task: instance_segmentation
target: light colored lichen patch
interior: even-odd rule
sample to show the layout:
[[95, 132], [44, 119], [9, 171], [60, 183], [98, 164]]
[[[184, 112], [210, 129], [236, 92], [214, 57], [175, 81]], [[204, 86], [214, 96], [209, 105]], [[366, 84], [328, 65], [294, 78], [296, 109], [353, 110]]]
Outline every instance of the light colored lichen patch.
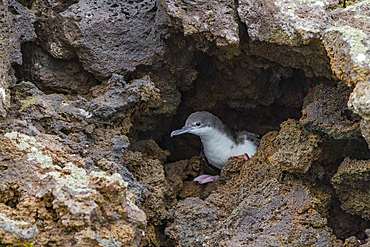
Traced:
[[6, 92], [4, 88], [2, 87], [0, 87], [0, 94], [2, 97], [2, 101], [5, 102], [6, 98]]
[[1, 228], [3, 232], [13, 235], [20, 239], [31, 239], [35, 237], [38, 231], [36, 226], [31, 227], [31, 224], [27, 222], [23, 221], [18, 221], [10, 219], [9, 219], [7, 215], [3, 213], [0, 213], [0, 228]]
[[33, 137], [23, 134], [16, 132], [9, 132], [11, 133], [6, 133], [5, 136], [9, 138], [15, 142], [17, 146], [20, 150], [24, 150], [28, 149], [32, 147], [43, 148], [44, 146], [37, 142], [37, 140]]
[[26, 227], [30, 226], [30, 223], [22, 221], [17, 221], [9, 219], [6, 214], [2, 213], [0, 213], [0, 222], [4, 222], [5, 223], [10, 224], [19, 228], [23, 228], [22, 229]]
[[[67, 163], [63, 168], [53, 164], [53, 161], [51, 157], [42, 153], [43, 152], [39, 150], [46, 148], [37, 141], [34, 137], [23, 134], [16, 132], [12, 132], [10, 133], [6, 133], [5, 136], [11, 139], [19, 149], [27, 151], [28, 160], [36, 160], [40, 165], [44, 169], [51, 168], [53, 169], [40, 176], [42, 177], [39, 178], [43, 179], [51, 175], [57, 182], [56, 188], [66, 187], [76, 191], [91, 191], [93, 190], [88, 188], [90, 177], [98, 177], [103, 178], [106, 180], [114, 180], [118, 182], [121, 186], [127, 187], [127, 182], [123, 181], [121, 176], [117, 173], [116, 173], [111, 176], [106, 173], [101, 171], [97, 172], [93, 171], [89, 176], [83, 168], [80, 168], [71, 162]], [[63, 170], [69, 171], [68, 173], [64, 173]]]
[[39, 150], [44, 148], [44, 146], [37, 142], [37, 141], [34, 137], [23, 134], [16, 132], [12, 132], [10, 133], [6, 133], [5, 136], [11, 139], [20, 150], [24, 150], [28, 152], [27, 157], [28, 155], [28, 160], [36, 160], [40, 165], [42, 169], [50, 168], [59, 169], [59, 167], [54, 165], [53, 164], [52, 158], [44, 154]]
[[95, 177], [103, 178], [109, 181], [110, 180], [114, 180], [118, 182], [119, 182], [120, 185], [126, 187], [128, 186], [128, 183], [124, 181], [123, 181], [122, 177], [118, 173], [114, 173], [114, 174], [110, 176], [105, 172], [99, 171], [101, 172], [92, 171], [90, 174], [90, 176]]
[[369, 37], [364, 31], [347, 25], [344, 26], [336, 27], [332, 27], [327, 30], [327, 32], [336, 31], [341, 33], [348, 44], [349, 46], [349, 53], [353, 61], [362, 66], [369, 66], [370, 60], [369, 55], [370, 51], [368, 46], [365, 46], [366, 39], [367, 41]]
[[[313, 38], [321, 38], [321, 33], [326, 27], [321, 20], [325, 20], [328, 25], [332, 21], [328, 17], [325, 10], [326, 6], [329, 4], [327, 1], [315, 0], [302, 0], [298, 1], [284, 0], [276, 0], [273, 4], [280, 9], [275, 15], [276, 20], [279, 20], [275, 24], [279, 26], [282, 32], [284, 32], [287, 40], [290, 40], [291, 44], [298, 45], [302, 41], [306, 43]], [[271, 37], [275, 37], [273, 33]], [[280, 20], [284, 20], [281, 23]]]
[[65, 169], [69, 170], [71, 174], [64, 174], [63, 172], [59, 171], [53, 171], [49, 172], [42, 176], [40, 178], [44, 178], [48, 176], [52, 176], [57, 182], [57, 188], [66, 187], [67, 187], [76, 191], [83, 190], [91, 191], [93, 190], [87, 188], [89, 184], [89, 177], [86, 172], [83, 168], [79, 168], [75, 165], [73, 163], [69, 162], [65, 167]]
[[[49, 228], [53, 233], [53, 240], [58, 238], [58, 246], [62, 246], [64, 235], [60, 236], [61, 229], [74, 229], [73, 233], [66, 233], [71, 241], [80, 242], [75, 246], [99, 246], [94, 241], [100, 239], [87, 234], [83, 236], [83, 239], [79, 239], [80, 233], [91, 229], [91, 233], [101, 237], [100, 246], [112, 245], [117, 246], [136, 245], [132, 242], [137, 241], [137, 235], [146, 225], [146, 214], [135, 205], [135, 195], [127, 191], [128, 183], [123, 180], [120, 174], [116, 173], [112, 175], [102, 171], [87, 171], [83, 159], [71, 151], [70, 147], [62, 146], [63, 141], [59, 138], [51, 135], [41, 134], [37, 136], [31, 136], [16, 132], [5, 133], [2, 140], [6, 148], [17, 153], [13, 170], [28, 168], [22, 173], [17, 175], [17, 179], [23, 183], [29, 183], [22, 177], [25, 173], [35, 179], [28, 185], [33, 188], [25, 197], [20, 189], [20, 199], [17, 208], [10, 212], [0, 209], [0, 243], [9, 243], [20, 246], [28, 242], [38, 242], [41, 234], [43, 238], [49, 238]], [[48, 221], [52, 220], [48, 229], [33, 225], [44, 220]], [[12, 189], [13, 196], [9, 195], [10, 199], [15, 195]], [[144, 90], [142, 97], [146, 97]], [[47, 239], [41, 243], [47, 243]], [[5, 204], [4, 208], [8, 208]], [[52, 210], [48, 210], [51, 206]]]
[[352, 109], [355, 113], [359, 114], [362, 118], [366, 120], [370, 120], [370, 82], [365, 82], [367, 83], [358, 83], [355, 88], [351, 94], [348, 104], [348, 107]]

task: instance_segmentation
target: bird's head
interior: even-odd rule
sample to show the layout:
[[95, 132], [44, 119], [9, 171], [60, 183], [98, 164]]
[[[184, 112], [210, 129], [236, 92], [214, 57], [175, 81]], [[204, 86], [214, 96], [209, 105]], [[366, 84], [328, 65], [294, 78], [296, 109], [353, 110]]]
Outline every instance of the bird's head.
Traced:
[[223, 125], [220, 119], [212, 114], [208, 112], [204, 111], [201, 111], [193, 113], [187, 118], [185, 125], [185, 126], [178, 130], [176, 130], [171, 133], [171, 137], [173, 136], [180, 135], [185, 133], [189, 133], [197, 135], [201, 137], [205, 137], [213, 132], [215, 128], [219, 128]]

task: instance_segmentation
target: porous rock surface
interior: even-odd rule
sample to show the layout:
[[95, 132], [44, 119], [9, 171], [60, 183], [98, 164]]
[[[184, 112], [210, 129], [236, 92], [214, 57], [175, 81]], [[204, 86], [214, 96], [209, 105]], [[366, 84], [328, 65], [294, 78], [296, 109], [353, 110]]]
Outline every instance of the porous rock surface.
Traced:
[[203, 50], [206, 50], [212, 53], [212, 51], [207, 44], [208, 42], [213, 43], [230, 55], [237, 55], [238, 53], [239, 40], [238, 29], [239, 29], [235, 7], [235, 2], [231, 0], [217, 1], [198, 0], [179, 3], [181, 2], [174, 0], [166, 0], [165, 3], [167, 13], [174, 18], [176, 22], [180, 23], [182, 30], [185, 35], [190, 35], [199, 42], [198, 47]]
[[304, 101], [303, 108], [303, 115], [302, 119], [304, 127], [311, 132], [322, 133], [327, 135], [336, 139], [349, 139], [361, 135], [360, 128], [360, 118], [347, 108], [347, 103], [351, 90], [347, 86], [341, 83], [335, 88], [324, 85], [319, 85], [311, 89], [310, 90]]
[[[272, 245], [277, 246], [301, 246], [305, 243], [309, 246], [341, 246], [326, 225], [326, 220], [317, 210], [324, 201], [314, 197], [300, 184], [282, 178], [284, 172], [266, 164], [260, 157], [255, 157], [247, 162], [240, 160], [233, 160], [228, 163], [222, 175], [226, 177], [218, 181], [223, 185], [214, 191], [204, 200], [192, 197], [186, 199], [178, 204], [173, 213], [174, 221], [165, 231], [176, 243], [182, 246], [266, 246]], [[240, 172], [229, 172], [235, 169]]]
[[[105, 0], [89, 1], [84, 0], [24, 1], [2, 0], [0, 4], [1, 11], [0, 74], [0, 244], [28, 246], [35, 245], [78, 246], [365, 246], [369, 244], [369, 211], [368, 161], [370, 154], [365, 141], [370, 145], [369, 1], [267, 0], [211, 1], [142, 0], [126, 1]], [[199, 139], [187, 136], [170, 139], [169, 132], [183, 124], [188, 114], [197, 110], [208, 110], [216, 114], [232, 127], [251, 130], [264, 136], [257, 154], [250, 160], [231, 158], [221, 173], [221, 179], [206, 185], [200, 185], [190, 180], [199, 175], [210, 172], [199, 155]]]
[[[366, 195], [370, 192], [367, 185], [366, 170], [367, 160], [360, 161], [351, 161], [345, 157], [354, 156], [366, 159], [370, 157], [363, 140], [358, 140], [359, 133], [358, 129], [359, 119], [341, 114], [349, 110], [341, 96], [345, 94], [347, 100], [349, 94], [346, 88], [342, 89], [342, 85], [335, 88], [321, 85], [312, 88], [311, 92], [306, 96], [303, 111], [305, 113], [299, 121], [290, 119], [282, 123], [280, 131], [269, 132], [263, 137], [256, 155], [247, 161], [240, 159], [230, 159], [221, 173], [221, 178], [215, 182], [216, 187], [202, 187], [200, 196], [195, 184], [190, 196], [177, 204], [172, 214], [173, 222], [166, 228], [166, 234], [179, 246], [295, 246], [347, 246], [351, 239], [344, 244], [337, 236], [343, 239], [353, 235], [362, 239], [360, 232], [370, 226], [366, 213], [369, 200]], [[169, 172], [168, 177], [180, 190], [178, 194], [180, 198], [185, 193], [184, 184], [178, 181], [180, 176], [195, 176], [201, 173], [193, 174], [196, 170], [192, 169], [191, 162], [182, 161], [177, 164], [180, 175]], [[342, 203], [341, 208], [346, 212], [333, 208], [337, 196]], [[356, 222], [357, 229], [347, 227], [350, 222]], [[331, 181], [336, 193], [325, 184]], [[325, 113], [332, 119], [326, 123]], [[351, 216], [351, 214], [361, 216], [363, 220]], [[343, 157], [345, 161], [337, 168]], [[328, 227], [333, 227], [334, 231]]]
[[[1, 176], [2, 197], [1, 201], [2, 213], [1, 236], [3, 244], [18, 244], [36, 242], [41, 245], [52, 244], [70, 246], [85, 246], [89, 244], [100, 246], [123, 244], [137, 244], [140, 240], [141, 231], [146, 223], [146, 215], [133, 202], [127, 189], [128, 185], [117, 172], [112, 175], [99, 171], [91, 171], [89, 175], [83, 167], [87, 165], [82, 159], [69, 154], [70, 150], [65, 150], [55, 138], [47, 135], [38, 135], [37, 138], [16, 132], [8, 132], [1, 138], [1, 158], [3, 165]], [[50, 234], [55, 236], [50, 240]], [[12, 190], [14, 194], [7, 194]], [[65, 234], [69, 231], [74, 234]]]
[[135, 70], [135, 67], [139, 65], [151, 65], [156, 57], [160, 55], [165, 51], [160, 38], [157, 26], [160, 25], [162, 13], [160, 7], [155, 0], [133, 1], [123, 1], [100, 0], [98, 1], [79, 1], [64, 11], [58, 14], [58, 27], [62, 30], [58, 33], [61, 35], [60, 39], [68, 46], [74, 47], [79, 60], [86, 70], [101, 78], [107, 78], [113, 73], [124, 73]]
[[281, 125], [280, 133], [272, 132], [268, 135], [274, 141], [260, 146], [269, 150], [265, 153], [270, 164], [284, 170], [292, 172], [299, 172], [306, 173], [314, 161], [318, 158], [322, 151], [319, 145], [322, 141], [321, 136], [305, 131], [301, 125], [293, 120], [288, 120]]
[[370, 168], [368, 160], [353, 160], [346, 158], [341, 164], [336, 173], [331, 180], [332, 183], [337, 192], [342, 203], [342, 209], [352, 214], [357, 214], [363, 217], [363, 218], [370, 219], [370, 210], [368, 202], [370, 201], [369, 194], [370, 189], [368, 184], [370, 173], [369, 175]]
[[[12, 106], [8, 114], [13, 117], [1, 121], [2, 139], [2, 190], [3, 198], [1, 202], [2, 212], [2, 243], [17, 244], [34, 243], [43, 244], [54, 244], [60, 246], [107, 246], [138, 245], [145, 234], [148, 215], [136, 206], [140, 201], [154, 193], [137, 182], [131, 173], [123, 165], [122, 158], [131, 142], [125, 134], [130, 128], [130, 112], [139, 114], [141, 105], [159, 99], [158, 91], [148, 77], [127, 83], [117, 74], [110, 79], [104, 88], [95, 88], [94, 97], [90, 102], [80, 96], [72, 98], [59, 94], [47, 95], [30, 82], [21, 82], [12, 88]], [[120, 126], [101, 127], [106, 123], [117, 118], [121, 119]], [[153, 158], [153, 162], [160, 164], [164, 161]], [[164, 200], [159, 194], [158, 200]]]

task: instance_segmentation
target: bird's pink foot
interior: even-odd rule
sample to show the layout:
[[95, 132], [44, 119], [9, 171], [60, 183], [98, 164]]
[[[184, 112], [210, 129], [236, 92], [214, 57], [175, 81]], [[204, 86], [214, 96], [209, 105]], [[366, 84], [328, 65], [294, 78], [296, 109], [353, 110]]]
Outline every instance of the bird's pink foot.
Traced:
[[202, 175], [200, 176], [199, 176], [193, 179], [195, 180], [192, 181], [196, 181], [200, 183], [201, 184], [203, 184], [211, 182], [218, 179], [219, 178], [218, 174], [217, 176], [206, 175]]
[[233, 156], [236, 158], [244, 158], [246, 160], [250, 159], [248, 155], [246, 154], [241, 154], [243, 155]]

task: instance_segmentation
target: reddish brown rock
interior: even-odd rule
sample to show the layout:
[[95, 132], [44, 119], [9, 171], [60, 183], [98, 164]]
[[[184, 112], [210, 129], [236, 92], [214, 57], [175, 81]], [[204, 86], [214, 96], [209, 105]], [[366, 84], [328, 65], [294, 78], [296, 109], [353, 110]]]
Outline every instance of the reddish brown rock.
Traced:
[[370, 16], [369, 1], [359, 1], [354, 3], [353, 3], [343, 9], [337, 9], [332, 12], [332, 16], [338, 21], [333, 26], [324, 31], [323, 45], [324, 44], [331, 61], [330, 61], [332, 70], [340, 80], [351, 86], [366, 82], [370, 80], [370, 64], [369, 66], [370, 57], [369, 53], [370, 49], [370, 45], [368, 41], [370, 36], [370, 26], [369, 22], [365, 16]]
[[265, 136], [260, 146], [268, 152], [260, 154], [266, 158], [266, 161], [271, 165], [290, 172], [306, 173], [314, 161], [319, 159], [319, 156], [322, 150], [319, 145], [322, 140], [320, 136], [316, 134], [313, 134], [304, 130], [301, 124], [293, 120], [288, 120], [282, 124], [279, 133], [272, 133]]
[[360, 136], [360, 118], [351, 112], [348, 108], [347, 103], [351, 89], [341, 82], [336, 88], [322, 85], [316, 86], [310, 90], [304, 101], [301, 121], [306, 130], [316, 133], [323, 133], [330, 137], [337, 139], [351, 139]]
[[175, 243], [182, 246], [241, 246], [256, 245], [260, 246], [273, 245], [282, 246], [286, 245], [299, 246], [305, 244], [323, 246], [340, 246], [340, 242], [338, 242], [326, 225], [326, 220], [316, 209], [322, 202], [311, 195], [305, 187], [292, 181], [282, 182], [281, 177], [282, 173], [275, 168], [262, 163], [258, 156], [247, 161], [239, 160], [228, 161], [220, 181], [220, 187], [204, 200], [197, 198], [188, 198], [178, 204], [174, 212], [174, 220], [165, 231]]
[[356, 214], [366, 219], [370, 220], [370, 186], [369, 182], [370, 174], [370, 162], [367, 160], [353, 160], [346, 158], [341, 164], [336, 174], [332, 177], [331, 182], [336, 190], [339, 198], [342, 203], [341, 208], [345, 211], [352, 214]]
[[169, 185], [165, 177], [163, 162], [169, 153], [159, 148], [159, 147], [155, 142], [151, 140], [141, 141], [132, 145], [131, 149], [140, 150], [143, 152], [129, 150], [122, 158], [123, 163], [133, 175], [137, 181], [145, 185], [147, 191], [144, 193], [147, 193], [143, 206], [146, 214], [151, 223], [155, 225], [160, 225], [162, 220], [166, 218], [169, 210], [176, 201], [172, 189]]
[[[88, 174], [85, 169], [85, 163], [77, 158], [67, 150], [63, 148], [58, 140], [49, 139], [47, 135], [39, 135], [37, 140], [33, 137], [15, 132], [10, 132], [1, 137], [1, 160], [11, 162], [13, 166], [1, 171], [2, 182], [2, 194], [6, 195], [11, 189], [15, 193], [13, 197], [1, 202], [1, 207], [5, 208], [1, 216], [2, 223], [0, 233], [8, 232], [3, 237], [2, 243], [14, 244], [23, 242], [36, 243], [41, 245], [54, 244], [61, 246], [84, 246], [88, 243], [92, 243], [97, 246], [105, 246], [109, 244], [138, 244], [141, 237], [141, 231], [146, 223], [146, 215], [133, 203], [127, 184], [118, 173], [110, 175], [104, 172], [92, 171]], [[51, 157], [47, 154], [54, 153], [57, 149], [59, 154]], [[5, 230], [13, 226], [14, 233]]]

